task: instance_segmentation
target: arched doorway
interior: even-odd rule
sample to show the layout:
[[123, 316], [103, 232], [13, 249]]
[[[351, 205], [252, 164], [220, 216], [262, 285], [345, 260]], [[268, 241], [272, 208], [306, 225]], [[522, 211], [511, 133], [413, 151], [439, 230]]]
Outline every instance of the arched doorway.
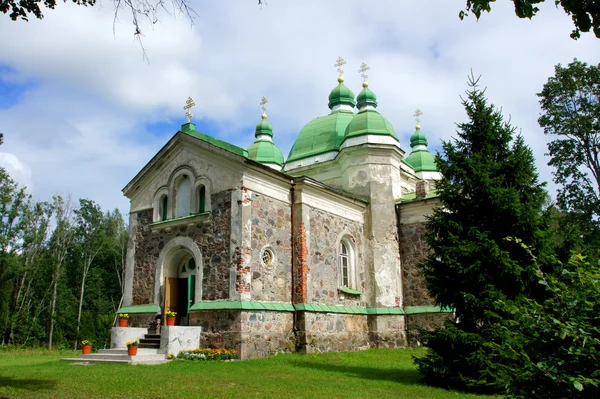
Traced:
[[177, 313], [176, 324], [182, 326], [189, 325], [189, 315], [191, 306], [202, 298], [202, 283], [202, 256], [196, 244], [188, 237], [178, 237], [169, 241], [159, 256], [156, 275], [155, 301], [162, 309], [163, 314], [168, 311], [173, 311]]

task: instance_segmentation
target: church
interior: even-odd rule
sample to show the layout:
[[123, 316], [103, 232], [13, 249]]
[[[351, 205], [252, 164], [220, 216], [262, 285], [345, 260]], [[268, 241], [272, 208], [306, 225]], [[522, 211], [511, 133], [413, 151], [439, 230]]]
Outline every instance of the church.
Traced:
[[311, 120], [301, 129], [287, 157], [277, 148], [275, 131], [266, 114], [266, 98], [261, 102], [263, 114], [255, 129], [255, 142], [245, 149], [198, 131], [190, 119], [193, 100], [188, 98], [187, 122], [122, 190], [130, 202], [129, 238], [126, 261], [124, 301], [120, 311], [129, 313], [131, 327], [145, 328], [159, 313], [176, 312], [176, 325], [199, 331], [199, 346], [237, 349], [241, 360], [287, 352], [355, 351], [375, 347], [401, 347], [409, 345], [413, 328], [436, 326], [452, 315], [434, 306], [417, 266], [429, 252], [424, 239], [426, 216], [440, 203], [434, 187], [441, 177], [418, 121], [422, 112], [416, 110], [417, 126], [410, 140], [410, 150], [404, 150], [390, 122], [377, 111], [377, 97], [366, 82], [368, 68], [364, 63], [360, 70], [365, 80], [357, 97], [344, 83], [341, 57], [337, 63], [339, 78], [328, 98], [329, 114]]

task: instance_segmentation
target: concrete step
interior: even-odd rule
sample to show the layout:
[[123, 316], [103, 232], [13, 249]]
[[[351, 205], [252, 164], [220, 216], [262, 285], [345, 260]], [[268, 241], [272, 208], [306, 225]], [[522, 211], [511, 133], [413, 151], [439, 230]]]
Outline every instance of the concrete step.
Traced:
[[[127, 349], [101, 349], [97, 352], [100, 354], [126, 354], [128, 353]], [[141, 348], [138, 347], [138, 351], [137, 354], [140, 355], [152, 355], [157, 354], [159, 353], [157, 349]]]
[[140, 339], [139, 341], [140, 345], [141, 343], [160, 344], [161, 341], [160, 338], [142, 338], [144, 339]]
[[148, 349], [152, 348], [155, 349], [159, 349], [160, 347], [160, 343], [140, 343], [139, 346], [140, 349]]
[[160, 341], [161, 336], [160, 334], [145, 334], [145, 338], [148, 339], [159, 339]]
[[61, 359], [61, 361], [83, 363], [81, 364], [98, 363], [104, 363], [115, 364], [119, 363], [136, 364], [161, 364], [169, 362], [164, 353], [159, 353], [157, 349], [145, 349], [139, 348], [137, 354], [133, 356], [129, 356], [126, 349], [105, 349], [101, 350], [97, 353], [82, 355], [78, 358], [67, 358]]
[[97, 363], [122, 364], [131, 364], [131, 361], [127, 360], [118, 360], [96, 359], [92, 359], [70, 358], [62, 358], [61, 361], [65, 362], [80, 363], [82, 364]]

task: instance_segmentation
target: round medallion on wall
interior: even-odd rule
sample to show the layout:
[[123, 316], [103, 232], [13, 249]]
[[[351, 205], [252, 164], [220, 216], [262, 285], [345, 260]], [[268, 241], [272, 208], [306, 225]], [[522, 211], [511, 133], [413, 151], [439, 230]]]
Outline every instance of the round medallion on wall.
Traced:
[[273, 269], [274, 266], [276, 261], [275, 255], [272, 249], [268, 247], [265, 247], [261, 252], [260, 258], [262, 266], [268, 269], [269, 270]]

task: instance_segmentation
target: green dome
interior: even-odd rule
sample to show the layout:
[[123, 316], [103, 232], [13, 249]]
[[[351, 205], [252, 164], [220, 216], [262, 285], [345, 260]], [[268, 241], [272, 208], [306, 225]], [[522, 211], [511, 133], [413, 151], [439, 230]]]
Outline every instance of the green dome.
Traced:
[[412, 135], [410, 140], [411, 144], [410, 144], [412, 149], [413, 148], [418, 145], [422, 145], [427, 146], [428, 142], [426, 137], [422, 131], [420, 130], [420, 126], [418, 126], [414, 134]]
[[365, 135], [385, 135], [390, 136], [397, 140], [394, 130], [390, 122], [375, 110], [370, 109], [359, 112], [348, 125], [345, 132], [345, 138], [347, 138]]
[[264, 118], [256, 125], [255, 133], [255, 137], [257, 137], [260, 135], [267, 135], [272, 137], [273, 135], [273, 128], [272, 126], [266, 118], [266, 114]]
[[367, 84], [363, 83], [364, 88], [363, 89], [359, 94], [357, 98], [357, 103], [359, 110], [362, 106], [367, 105], [373, 105], [375, 108], [377, 105], [377, 97], [374, 92], [369, 89]]
[[352, 106], [353, 108], [356, 104], [354, 98], [355, 98], [354, 94], [349, 88], [345, 86], [343, 82], [343, 78], [338, 78], [339, 84], [332, 90], [329, 96], [329, 107], [331, 110], [334, 106], [343, 104]]
[[248, 158], [263, 164], [275, 164], [283, 167], [284, 162], [284, 158], [282, 153], [272, 141], [265, 139], [257, 139], [248, 149]]
[[332, 151], [338, 150], [340, 145], [343, 141], [346, 128], [356, 115], [352, 111], [338, 110], [326, 116], [316, 118], [303, 127], [298, 136], [288, 156], [287, 162], [293, 161]]
[[405, 162], [411, 166], [415, 172], [429, 171], [434, 172], [438, 171], [435, 161], [435, 157], [428, 151], [426, 147], [428, 143], [425, 135], [421, 131], [419, 125], [411, 138], [411, 147], [413, 150], [405, 160]]

